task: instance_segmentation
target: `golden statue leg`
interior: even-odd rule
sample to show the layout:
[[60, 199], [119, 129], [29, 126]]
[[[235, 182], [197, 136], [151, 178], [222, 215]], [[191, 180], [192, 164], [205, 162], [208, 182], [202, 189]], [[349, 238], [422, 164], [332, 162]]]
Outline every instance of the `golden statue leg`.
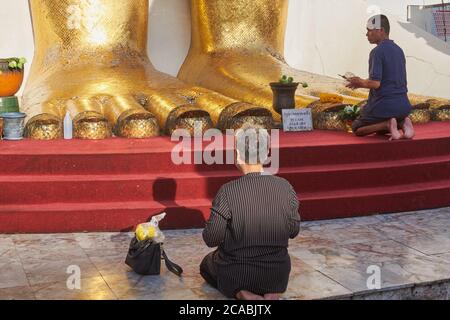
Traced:
[[[351, 90], [345, 87], [345, 81], [293, 69], [286, 64], [284, 57], [284, 40], [287, 20], [288, 0], [191, 0], [192, 32], [192, 41], [190, 51], [179, 73], [179, 78], [190, 83], [203, 86], [240, 100], [268, 107], [272, 106], [272, 94], [269, 83], [277, 81], [284, 74], [293, 76], [296, 80], [309, 83], [309, 88], [299, 88], [297, 98], [297, 106], [302, 107], [307, 106], [323, 93], [341, 94], [345, 104], [357, 104], [368, 98], [368, 90]], [[317, 102], [313, 105], [322, 104]]]
[[[198, 121], [204, 129], [210, 128], [213, 124], [208, 114], [195, 99], [201, 94], [213, 96], [219, 95], [210, 91], [198, 92], [177, 79], [156, 71], [147, 57], [148, 0], [130, 0], [126, 1], [106, 0], [30, 0], [35, 36], [35, 55], [31, 72], [24, 95], [23, 110], [28, 113], [27, 131], [30, 138], [43, 139], [53, 139], [61, 136], [61, 120], [68, 110], [74, 119], [75, 136], [79, 138], [94, 139], [108, 138], [113, 130], [116, 135], [132, 138], [141, 138], [159, 135], [161, 129], [167, 134], [178, 128], [184, 128], [192, 131], [194, 121]], [[208, 108], [220, 112], [227, 109], [235, 100], [221, 96], [217, 99], [211, 98]], [[244, 105], [240, 111], [255, 108], [250, 105]], [[190, 96], [183, 94], [187, 91], [193, 92]]]

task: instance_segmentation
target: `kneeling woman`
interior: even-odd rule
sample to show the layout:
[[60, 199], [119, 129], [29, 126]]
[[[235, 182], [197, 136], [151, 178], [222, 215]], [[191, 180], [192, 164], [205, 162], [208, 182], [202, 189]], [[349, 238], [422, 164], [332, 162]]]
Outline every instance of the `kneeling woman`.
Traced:
[[204, 242], [210, 247], [219, 247], [205, 258], [200, 267], [200, 273], [207, 282], [228, 297], [243, 300], [279, 300], [279, 294], [286, 292], [291, 268], [291, 261], [288, 252], [288, 242], [299, 234], [300, 225], [299, 202], [295, 191], [288, 181], [278, 177], [264, 174], [259, 149], [269, 150], [263, 146], [268, 144], [268, 135], [260, 134], [253, 135], [258, 143], [251, 143], [242, 130], [237, 136], [237, 167], [243, 173], [242, 177], [223, 186], [218, 193], [214, 200], [210, 218], [203, 233]]

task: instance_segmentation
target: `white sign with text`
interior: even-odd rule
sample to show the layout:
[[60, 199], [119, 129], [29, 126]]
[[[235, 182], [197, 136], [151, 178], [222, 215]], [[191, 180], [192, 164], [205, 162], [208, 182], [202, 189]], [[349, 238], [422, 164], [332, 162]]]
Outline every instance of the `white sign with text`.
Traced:
[[312, 131], [313, 129], [312, 111], [309, 107], [304, 109], [283, 109], [283, 130], [286, 132]]

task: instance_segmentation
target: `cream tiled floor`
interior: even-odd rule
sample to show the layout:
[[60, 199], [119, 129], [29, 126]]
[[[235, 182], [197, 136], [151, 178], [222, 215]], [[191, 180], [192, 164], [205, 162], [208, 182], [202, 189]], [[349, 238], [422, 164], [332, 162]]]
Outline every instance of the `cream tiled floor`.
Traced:
[[[283, 299], [450, 299], [450, 207], [433, 210], [357, 218], [303, 223], [301, 235], [291, 242], [292, 271], [289, 287]], [[165, 231], [167, 238], [165, 247], [169, 257], [184, 268], [184, 275], [181, 279], [166, 271], [163, 265], [161, 276], [142, 277], [135, 274], [125, 265], [124, 261], [132, 234], [102, 233], [40, 235], [0, 235], [0, 299], [176, 299], [196, 300], [207, 299], [225, 299], [222, 295], [204, 283], [197, 270], [202, 259], [210, 250], [203, 243], [200, 230]], [[382, 290], [368, 290], [367, 283], [369, 266], [380, 266]], [[78, 266], [81, 271], [81, 289], [69, 290], [67, 284], [69, 266]]]

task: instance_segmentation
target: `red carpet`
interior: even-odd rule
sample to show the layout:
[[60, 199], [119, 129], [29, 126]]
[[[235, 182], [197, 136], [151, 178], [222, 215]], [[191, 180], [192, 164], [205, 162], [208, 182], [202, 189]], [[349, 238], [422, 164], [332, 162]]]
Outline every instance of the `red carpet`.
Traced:
[[[173, 165], [170, 152], [175, 144], [165, 137], [146, 140], [60, 141], [44, 142], [36, 141], [0, 142], [0, 233], [29, 233], [131, 230], [136, 224], [146, 221], [155, 214], [165, 211], [169, 214], [163, 226], [167, 228], [203, 227], [211, 205], [211, 200], [222, 184], [239, 176], [234, 166]], [[417, 126], [417, 138], [413, 141], [388, 142], [386, 137], [359, 138], [340, 132], [282, 133], [280, 139], [281, 176], [289, 180], [300, 194], [302, 219], [309, 220], [348, 217], [450, 206], [450, 122]]]

